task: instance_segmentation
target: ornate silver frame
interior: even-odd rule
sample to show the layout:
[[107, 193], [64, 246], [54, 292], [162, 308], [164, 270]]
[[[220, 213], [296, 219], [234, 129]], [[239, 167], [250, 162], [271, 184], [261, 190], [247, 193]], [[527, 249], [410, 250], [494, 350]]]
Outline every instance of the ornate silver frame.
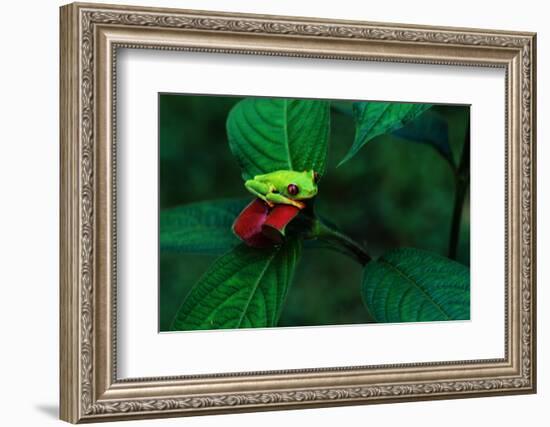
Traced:
[[[535, 175], [535, 33], [526, 33], [298, 18], [90, 4], [73, 4], [61, 7], [61, 76], [60, 93], [61, 177], [60, 383], [61, 419], [74, 423], [82, 422], [296, 408], [527, 393], [536, 391], [535, 288]], [[116, 52], [118, 47], [162, 49], [339, 59], [501, 67], [506, 70], [506, 213], [506, 322], [505, 358], [499, 359], [368, 367], [350, 367], [168, 378], [117, 380], [115, 327], [116, 305], [116, 204], [114, 138], [115, 125]]]

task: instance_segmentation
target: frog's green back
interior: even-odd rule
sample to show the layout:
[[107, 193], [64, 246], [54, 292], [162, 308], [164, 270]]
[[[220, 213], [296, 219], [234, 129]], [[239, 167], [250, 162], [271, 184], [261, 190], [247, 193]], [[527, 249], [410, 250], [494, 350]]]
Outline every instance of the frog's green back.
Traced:
[[[314, 171], [301, 171], [303, 172], [288, 170], [278, 170], [265, 174], [256, 176], [255, 179], [259, 180], [259, 181], [272, 184], [278, 192], [292, 198], [299, 200], [314, 197], [317, 193], [317, 186], [315, 182], [315, 175]], [[291, 183], [298, 187], [299, 191], [298, 195], [290, 195], [288, 192], [288, 187]]]

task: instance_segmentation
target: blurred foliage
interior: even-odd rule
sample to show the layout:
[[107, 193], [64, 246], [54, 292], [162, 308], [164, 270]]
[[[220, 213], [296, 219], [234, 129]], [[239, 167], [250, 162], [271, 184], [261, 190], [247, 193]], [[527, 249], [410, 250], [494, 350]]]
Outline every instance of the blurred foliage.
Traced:
[[[338, 102], [338, 108], [332, 108], [328, 168], [320, 184], [316, 205], [320, 214], [329, 218], [347, 234], [364, 244], [371, 256], [376, 257], [389, 250], [406, 246], [427, 250], [447, 256], [454, 192], [454, 177], [450, 166], [430, 144], [418, 144], [396, 134], [379, 135], [341, 167], [335, 167], [349, 150], [355, 138], [355, 125], [352, 116], [346, 113], [352, 103]], [[249, 197], [243, 186], [240, 168], [230, 151], [226, 133], [226, 120], [231, 107], [242, 98], [233, 97], [160, 94], [160, 144], [160, 210], [193, 202], [235, 197]], [[365, 323], [370, 320], [360, 298], [362, 267], [344, 255], [322, 249], [305, 249], [298, 267], [279, 322], [280, 326]], [[171, 253], [160, 251], [160, 331], [168, 330], [175, 314], [186, 295], [217, 257], [208, 254]], [[449, 142], [455, 163], [460, 159], [470, 107], [436, 105], [428, 111], [445, 120], [449, 130]], [[457, 261], [469, 266], [469, 201], [467, 196], [464, 208]]]

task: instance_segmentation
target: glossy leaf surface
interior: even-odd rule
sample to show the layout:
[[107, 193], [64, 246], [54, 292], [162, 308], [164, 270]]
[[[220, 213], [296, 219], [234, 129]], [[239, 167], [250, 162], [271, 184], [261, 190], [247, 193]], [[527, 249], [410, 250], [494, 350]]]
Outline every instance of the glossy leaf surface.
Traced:
[[304, 100], [273, 98], [246, 98], [233, 107], [227, 119], [227, 132], [231, 150], [241, 167], [243, 179], [250, 179], [257, 175], [280, 170], [294, 170], [298, 171], [313, 170], [322, 175], [325, 170], [328, 145], [330, 115], [329, 102], [321, 100]]
[[466, 320], [470, 318], [470, 272], [466, 266], [436, 254], [412, 248], [392, 250], [375, 261], [370, 262], [364, 269], [362, 284], [362, 295], [370, 314], [379, 322], [410, 322], [456, 320]]
[[294, 273], [295, 266], [300, 255], [301, 243], [295, 240], [275, 248], [267, 249], [252, 248], [242, 244], [216, 260], [193, 288], [178, 311], [171, 327], [172, 330], [190, 330], [265, 327], [276, 326]]

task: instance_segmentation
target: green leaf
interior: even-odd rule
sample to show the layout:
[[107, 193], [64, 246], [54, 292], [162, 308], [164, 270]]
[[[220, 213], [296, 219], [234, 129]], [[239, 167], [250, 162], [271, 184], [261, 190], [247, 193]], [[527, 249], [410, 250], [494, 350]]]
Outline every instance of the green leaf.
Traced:
[[456, 320], [466, 320], [470, 318], [470, 286], [469, 269], [461, 264], [436, 254], [412, 248], [405, 248], [388, 252], [376, 261], [372, 261], [365, 266], [362, 285], [362, 296], [369, 312], [378, 322], [406, 322]]
[[306, 100], [271, 98], [246, 98], [237, 103], [231, 110], [227, 120], [227, 130], [230, 148], [242, 168], [242, 175], [245, 180], [257, 175], [279, 170], [293, 170], [300, 171], [312, 169], [322, 175], [326, 166], [330, 120], [329, 110], [330, 102], [321, 100]]
[[355, 138], [351, 148], [338, 166], [341, 165], [350, 159], [368, 142], [377, 136], [393, 131], [405, 125], [417, 117], [432, 106], [429, 104], [403, 103], [389, 102], [355, 102], [353, 105], [353, 110], [356, 123], [356, 129]]
[[292, 240], [279, 247], [262, 250], [241, 245], [219, 258], [214, 263], [193, 288], [178, 311], [171, 326], [171, 330], [191, 330], [266, 327], [276, 326], [292, 279], [296, 263], [300, 255], [301, 243], [296, 240]]
[[413, 120], [405, 126], [400, 128], [393, 132], [393, 134], [409, 141], [428, 145], [434, 148], [454, 169], [455, 165], [451, 149], [449, 143], [448, 125], [446, 120], [433, 111], [426, 111], [426, 113], [421, 115], [417, 120]]
[[231, 228], [234, 220], [250, 200], [246, 199], [221, 199], [221, 200], [192, 203], [161, 211], [160, 216], [160, 248], [164, 251], [199, 253], [221, 254], [238, 245], [240, 241], [233, 233]]

